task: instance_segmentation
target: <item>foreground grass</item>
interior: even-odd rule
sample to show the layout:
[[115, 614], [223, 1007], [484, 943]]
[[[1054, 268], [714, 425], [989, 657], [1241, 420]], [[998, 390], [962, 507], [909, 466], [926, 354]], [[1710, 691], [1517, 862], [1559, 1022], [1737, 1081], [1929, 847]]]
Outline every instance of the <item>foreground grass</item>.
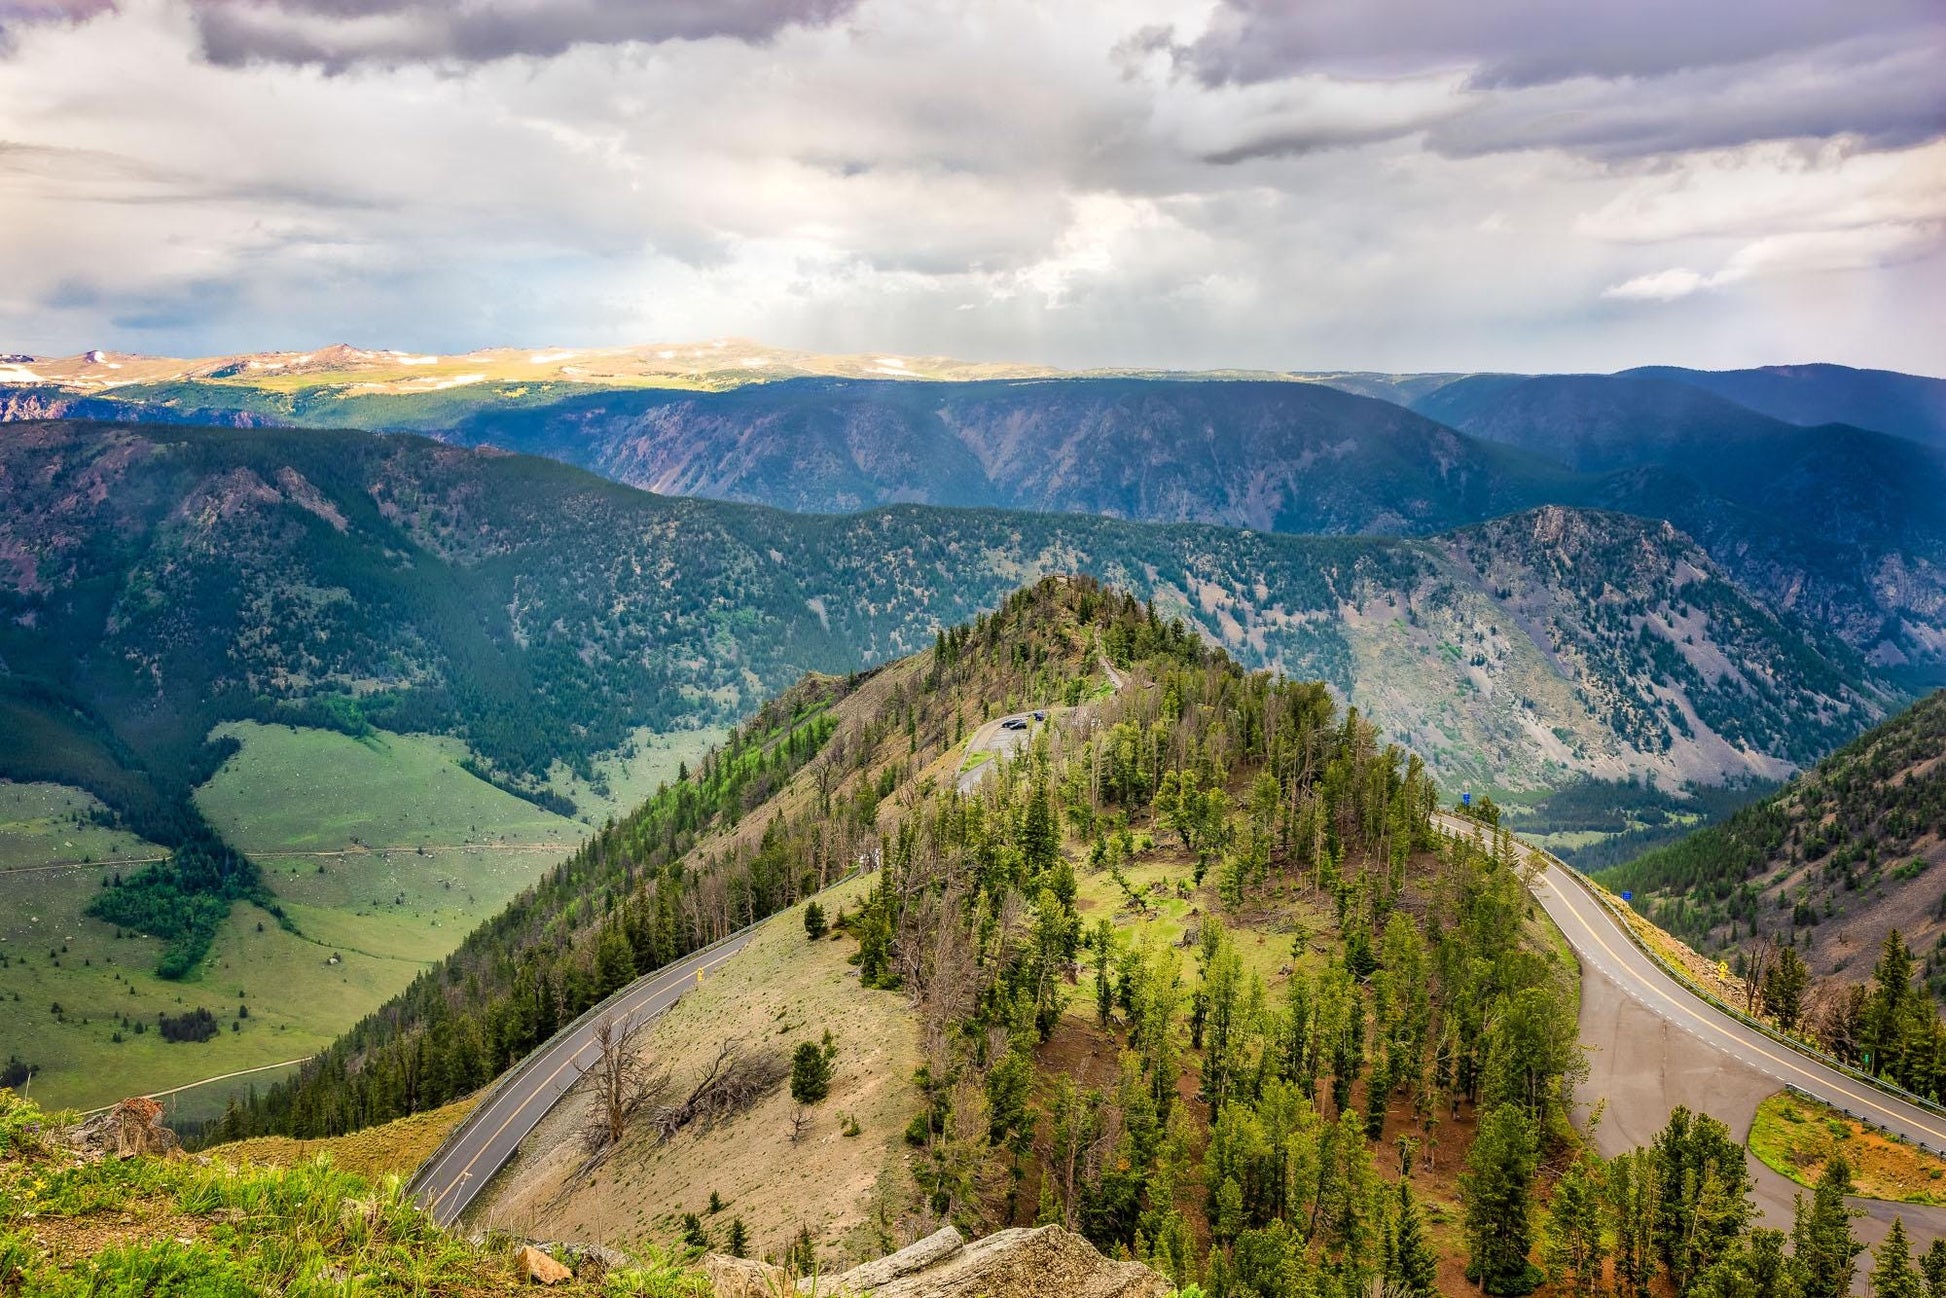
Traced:
[[[173, 1298], [239, 1298], [266, 1293], [463, 1294], [489, 1295], [522, 1293], [509, 1244], [492, 1238], [479, 1246], [437, 1227], [401, 1193], [398, 1177], [369, 1180], [320, 1157], [291, 1167], [146, 1157], [81, 1161], [48, 1138], [58, 1119], [0, 1089], [0, 1292], [60, 1297], [107, 1294], [169, 1295]], [[706, 1280], [663, 1253], [651, 1253], [641, 1268], [562, 1283], [554, 1293], [703, 1298], [711, 1292]]]
[[1763, 1164], [1803, 1186], [1813, 1187], [1827, 1162], [1840, 1153], [1850, 1167], [1857, 1196], [1903, 1203], [1946, 1205], [1946, 1160], [1921, 1152], [1916, 1146], [1897, 1141], [1820, 1102], [1786, 1091], [1769, 1097], [1758, 1106], [1748, 1140], [1748, 1148]]
[[375, 1180], [387, 1176], [409, 1177], [476, 1106], [477, 1096], [459, 1102], [338, 1137], [300, 1140], [283, 1137], [261, 1137], [210, 1147], [209, 1155], [235, 1165], [262, 1164], [293, 1168], [325, 1157], [338, 1169]]

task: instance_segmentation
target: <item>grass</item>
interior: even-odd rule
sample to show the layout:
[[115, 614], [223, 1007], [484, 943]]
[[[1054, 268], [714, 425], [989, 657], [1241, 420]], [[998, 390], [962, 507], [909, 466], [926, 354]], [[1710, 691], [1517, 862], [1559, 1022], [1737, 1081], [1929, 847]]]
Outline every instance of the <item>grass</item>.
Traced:
[[[493, 1237], [477, 1244], [439, 1228], [403, 1195], [398, 1177], [367, 1178], [322, 1157], [289, 1166], [153, 1158], [82, 1160], [48, 1138], [61, 1118], [0, 1090], [0, 1292], [45, 1295], [153, 1294], [181, 1298], [237, 1298], [266, 1293], [448, 1293], [513, 1295], [525, 1289], [515, 1272], [511, 1242]], [[563, 1282], [554, 1292], [576, 1294], [708, 1295], [708, 1283], [666, 1253], [645, 1251], [641, 1264], [598, 1280], [592, 1275]]]
[[209, 1148], [211, 1156], [234, 1165], [260, 1164], [292, 1168], [326, 1156], [334, 1167], [375, 1180], [388, 1175], [409, 1177], [476, 1106], [477, 1096], [339, 1137], [302, 1140], [280, 1137], [253, 1138]]
[[58, 784], [0, 781], [0, 871], [63, 864], [83, 864], [151, 859], [162, 855], [164, 850], [132, 834], [93, 823], [93, 815], [106, 809], [96, 798], [82, 790]]
[[[242, 747], [197, 794], [203, 814], [256, 859], [268, 884], [300, 931], [291, 935], [250, 904], [238, 904], [199, 973], [179, 984], [153, 976], [160, 945], [82, 915], [115, 861], [160, 854], [160, 848], [85, 823], [95, 803], [85, 793], [55, 785], [0, 785], [0, 1043], [40, 1069], [29, 1090], [48, 1104], [83, 1109], [309, 1055], [402, 988], [575, 846], [587, 827], [500, 791], [459, 768], [466, 749], [450, 739], [377, 733], [367, 739], [279, 725], [237, 723], [217, 728]], [[660, 736], [640, 733], [628, 758], [614, 757], [600, 771], [614, 799], [632, 798], [710, 742], [711, 734]], [[281, 1076], [271, 1070], [192, 1087], [164, 1100], [176, 1120], [214, 1117], [230, 1099]], [[218, 1014], [224, 1031], [207, 1043], [165, 1043], [153, 1029], [156, 1015], [202, 1006]], [[98, 863], [27, 870], [90, 857]]]
[[230, 841], [251, 854], [443, 845], [542, 844], [565, 851], [585, 832], [582, 826], [486, 784], [459, 767], [467, 750], [457, 739], [376, 732], [366, 740], [321, 730], [241, 721], [216, 727], [215, 737], [236, 737], [243, 747], [197, 793], [198, 808]]
[[1895, 1139], [1806, 1096], [1786, 1091], [1760, 1102], [1748, 1138], [1748, 1148], [1763, 1164], [1801, 1185], [1811, 1188], [1832, 1156], [1841, 1154], [1851, 1169], [1857, 1196], [1902, 1203], [1946, 1206], [1946, 1161]]
[[571, 799], [579, 810], [579, 819], [597, 826], [610, 816], [619, 818], [648, 799], [660, 784], [673, 782], [680, 766], [687, 763], [693, 770], [709, 750], [727, 740], [728, 729], [719, 727], [660, 734], [646, 728], [638, 728], [620, 753], [604, 756], [593, 761], [595, 782], [583, 781], [558, 763], [550, 774], [549, 789]]

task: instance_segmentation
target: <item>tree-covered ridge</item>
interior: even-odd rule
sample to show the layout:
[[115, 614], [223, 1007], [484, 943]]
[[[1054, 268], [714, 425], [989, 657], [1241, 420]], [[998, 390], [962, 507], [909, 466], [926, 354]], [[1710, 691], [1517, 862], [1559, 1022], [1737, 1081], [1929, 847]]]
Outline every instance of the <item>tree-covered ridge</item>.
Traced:
[[1946, 692], [1934, 693], [1834, 752], [1774, 794], [1714, 825], [1603, 874], [1605, 883], [1638, 893], [1641, 907], [1659, 924], [1686, 939], [1723, 947], [1755, 932], [1811, 946], [1825, 923], [1844, 916], [1854, 926], [1875, 894], [1917, 890], [1921, 911], [1938, 897], [1939, 883], [1926, 875], [1946, 839], [1946, 772], [1939, 763], [1946, 750]]
[[[528, 788], [556, 760], [575, 766], [620, 743], [632, 727], [734, 719], [806, 670], [844, 672], [921, 649], [935, 630], [990, 608], [1012, 588], [1047, 572], [1081, 570], [1125, 586], [1190, 620], [1242, 658], [1357, 693], [1374, 667], [1365, 620], [1382, 605], [1396, 618], [1492, 622], [1496, 588], [1481, 576], [1496, 540], [1457, 540], [1467, 565], [1426, 544], [1369, 539], [1308, 539], [1199, 527], [1148, 527], [1100, 518], [900, 507], [851, 516], [806, 516], [635, 492], [546, 461], [467, 452], [408, 437], [22, 423], [0, 445], [0, 477], [12, 506], [0, 529], [9, 565], [0, 575], [0, 647], [9, 691], [33, 685], [48, 711], [80, 718], [161, 780], [190, 786], [222, 759], [202, 741], [215, 721], [260, 716], [355, 730], [365, 725], [460, 734], [497, 774]], [[1460, 761], [1482, 734], [1508, 747], [1537, 723], [1580, 727], [1593, 763], [1615, 744], [1571, 697], [1526, 700], [1532, 719], [1513, 717], [1457, 662], [1406, 667], [1373, 685], [1373, 707], [1408, 731], [1422, 715], [1443, 761]], [[1859, 664], [1790, 651], [1803, 627], [1766, 624], [1754, 607], [1730, 607], [1711, 622], [1738, 632], [1726, 649], [1765, 664], [1765, 688], [1808, 720], [1801, 734], [1766, 724], [1747, 738], [1772, 756], [1794, 755], [1845, 721], [1868, 683]], [[1511, 646], [1529, 676], [1564, 663], [1573, 687], [1596, 701], [1655, 682], [1679, 693], [1686, 684], [1649, 661], [1585, 652], [1545, 627]], [[1629, 744], [1659, 754], [1671, 734], [1640, 725]], [[1556, 603], [1594, 598], [1600, 587], [1562, 590]], [[1571, 638], [1594, 618], [1561, 620]], [[1615, 520], [1612, 533], [1653, 525]]]
[[[862, 980], [913, 998], [927, 1044], [914, 1192], [929, 1211], [979, 1225], [1060, 1219], [1106, 1247], [1138, 1250], [1181, 1280], [1207, 1275], [1214, 1287], [1295, 1267], [1352, 1289], [1392, 1267], [1417, 1273], [1431, 1257], [1424, 1240], [1388, 1264], [1380, 1229], [1417, 1212], [1378, 1177], [1370, 1143], [1394, 1107], [1431, 1129], [1451, 1099], [1490, 1106], [1531, 1141], [1567, 1141], [1565, 1080], [1578, 1070], [1560, 964], [1522, 941], [1524, 906], [1509, 847], [1435, 846], [1428, 817], [1437, 795], [1424, 770], [1316, 684], [1247, 673], [1181, 625], [1089, 580], [1053, 579], [1011, 597], [995, 613], [940, 635], [931, 650], [848, 685], [819, 684], [768, 709], [716, 757], [608, 831], [304, 1073], [226, 1120], [222, 1131], [331, 1132], [439, 1104], [483, 1082], [568, 1017], [633, 976], [809, 891], [861, 861], [883, 864], [869, 901], [837, 922], [855, 941]], [[1112, 876], [1158, 850], [1184, 862], [1183, 883], [1227, 914], [1292, 904], [1321, 921], [1324, 959], [1301, 937], [1292, 975], [1272, 997], [1217, 913], [1203, 921], [1192, 958], [1079, 915], [1079, 875]], [[1027, 752], [965, 795], [957, 789], [958, 741], [988, 715], [1037, 703], [1067, 703]], [[1106, 1032], [1123, 1050], [1115, 1085], [1045, 1075], [1044, 1047], [1061, 1031]], [[1066, 1014], [1074, 966], [1093, 967], [1094, 998], [1087, 1021]], [[752, 769], [775, 776], [732, 797], [721, 781]]]
[[1071, 376], [979, 382], [804, 378], [661, 389], [547, 381], [482, 382], [436, 392], [390, 393], [326, 382], [261, 387], [237, 378], [129, 385], [101, 395], [0, 386], [0, 416], [403, 430], [559, 459], [647, 489], [816, 511], [860, 510], [898, 501], [1056, 511], [1300, 533], [1426, 535], [1544, 504], [1607, 508], [1675, 523], [1760, 601], [1825, 628], [1915, 687], [1937, 684], [1946, 535], [1946, 458], [1939, 453], [1937, 380], [1802, 367], [1787, 372], [1708, 376], [1690, 370], [1604, 375], [1320, 375], [1315, 382], [1266, 381], [1245, 376]]

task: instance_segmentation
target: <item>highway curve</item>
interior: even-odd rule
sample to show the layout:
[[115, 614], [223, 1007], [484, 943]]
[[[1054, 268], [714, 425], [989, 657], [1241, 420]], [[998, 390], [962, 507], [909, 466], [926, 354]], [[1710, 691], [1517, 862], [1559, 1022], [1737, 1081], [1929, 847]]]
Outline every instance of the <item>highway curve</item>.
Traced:
[[533, 1053], [504, 1078], [412, 1179], [412, 1192], [440, 1225], [452, 1225], [493, 1175], [509, 1160], [521, 1141], [600, 1056], [593, 1036], [598, 1021], [611, 1016], [625, 1027], [648, 1021], [665, 1011], [708, 970], [739, 952], [755, 936], [753, 927], [631, 983], [600, 1014], [590, 1014]]
[[[1595, 1142], [1605, 1156], [1648, 1142], [1679, 1103], [1724, 1121], [1739, 1141], [1746, 1140], [1757, 1102], [1788, 1085], [1935, 1151], [1946, 1150], [1946, 1118], [1881, 1090], [1747, 1025], [1696, 995], [1657, 965], [1625, 935], [1616, 917], [1583, 885], [1556, 864], [1534, 880], [1533, 894], [1574, 949], [1582, 968], [1581, 1037], [1591, 1052], [1591, 1076], [1580, 1092], [1577, 1119], [1583, 1123], [1597, 1103], [1604, 1108]], [[1875, 1243], [1898, 1215], [1920, 1245], [1946, 1233], [1946, 1208], [1852, 1199], [1862, 1216], [1855, 1226], [1860, 1239]], [[1770, 1226], [1789, 1229], [1792, 1198], [1801, 1188], [1748, 1155], [1755, 1201]], [[1439, 827], [1471, 837], [1472, 822], [1441, 816]]]

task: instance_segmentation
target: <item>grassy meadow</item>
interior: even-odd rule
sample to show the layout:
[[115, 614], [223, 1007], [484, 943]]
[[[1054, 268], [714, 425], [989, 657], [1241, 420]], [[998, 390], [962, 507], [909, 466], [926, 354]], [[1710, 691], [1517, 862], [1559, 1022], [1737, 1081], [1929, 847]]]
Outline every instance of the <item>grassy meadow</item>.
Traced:
[[[365, 739], [279, 725], [238, 723], [218, 728], [242, 746], [196, 795], [205, 817], [255, 859], [298, 932], [287, 932], [254, 906], [239, 903], [196, 978], [170, 983], [153, 975], [162, 944], [84, 917], [87, 902], [116, 870], [162, 854], [153, 844], [91, 823], [92, 797], [61, 785], [0, 784], [0, 1052], [39, 1067], [28, 1093], [50, 1106], [92, 1108], [134, 1093], [187, 1087], [163, 1100], [183, 1120], [215, 1116], [230, 1097], [282, 1075], [275, 1067], [200, 1085], [189, 1084], [306, 1057], [400, 989], [581, 841], [588, 827], [506, 793], [462, 770], [466, 748], [452, 739], [377, 733]], [[609, 802], [585, 786], [570, 793], [590, 819], [601, 819], [697, 758], [719, 731], [691, 735], [638, 735], [631, 749], [596, 768]], [[168, 1043], [156, 1030], [157, 1015], [209, 1008], [221, 1029], [209, 1042]]]

